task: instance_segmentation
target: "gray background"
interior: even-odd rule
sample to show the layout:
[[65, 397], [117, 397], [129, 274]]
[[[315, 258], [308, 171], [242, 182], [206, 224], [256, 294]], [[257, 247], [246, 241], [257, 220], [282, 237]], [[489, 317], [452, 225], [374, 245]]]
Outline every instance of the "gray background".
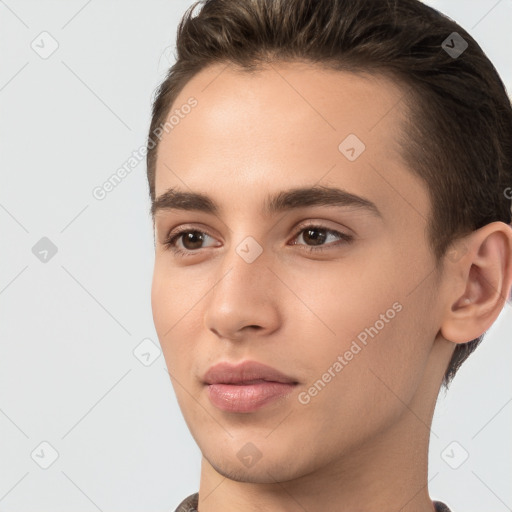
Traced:
[[[153, 258], [153, 243], [144, 160], [101, 201], [92, 194], [145, 143], [153, 92], [172, 62], [176, 25], [191, 1], [168, 0], [134, 1], [92, 0], [52, 1], [0, 0], [0, 173], [1, 264], [0, 271], [0, 512], [53, 511], [172, 511], [183, 498], [199, 489], [200, 453], [184, 423], [171, 386], [152, 321], [150, 294]], [[429, 476], [431, 497], [446, 501], [455, 512], [512, 511], [511, 424], [512, 312], [508, 304], [482, 345], [461, 370], [446, 397], [441, 393], [432, 429]], [[512, 0], [490, 1], [444, 0], [427, 2], [461, 23], [482, 45], [512, 92]], [[59, 46], [51, 56], [40, 57], [55, 44]]]

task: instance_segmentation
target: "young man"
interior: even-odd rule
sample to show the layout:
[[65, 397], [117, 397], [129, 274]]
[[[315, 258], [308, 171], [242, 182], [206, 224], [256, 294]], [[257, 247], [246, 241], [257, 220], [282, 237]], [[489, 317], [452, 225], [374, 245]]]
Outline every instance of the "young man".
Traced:
[[500, 77], [475, 41], [459, 25], [416, 0], [207, 0], [195, 16], [193, 4], [179, 26], [176, 63], [157, 92], [148, 141], [148, 176], [156, 243], [152, 301], [154, 322], [183, 416], [203, 455], [199, 491], [182, 501], [179, 511], [439, 512], [449, 507], [429, 497], [427, 475], [429, 433], [436, 399], [442, 384], [447, 385], [503, 309], [512, 283], [511, 189], [512, 185], [512, 108]]

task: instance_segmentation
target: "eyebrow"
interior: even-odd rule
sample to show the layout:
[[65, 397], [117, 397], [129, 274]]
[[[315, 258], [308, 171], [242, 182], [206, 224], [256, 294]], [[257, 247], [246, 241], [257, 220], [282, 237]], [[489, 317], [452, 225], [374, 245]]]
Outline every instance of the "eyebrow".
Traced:
[[[306, 207], [321, 206], [350, 207], [363, 209], [376, 216], [383, 217], [375, 204], [369, 200], [336, 187], [314, 186], [313, 187], [297, 188], [281, 191], [266, 198], [263, 213], [268, 216], [283, 212]], [[150, 213], [153, 218], [158, 212], [168, 210], [199, 211], [217, 216], [221, 214], [221, 209], [217, 203], [207, 195], [196, 192], [182, 191], [175, 188], [170, 188], [152, 202]]]

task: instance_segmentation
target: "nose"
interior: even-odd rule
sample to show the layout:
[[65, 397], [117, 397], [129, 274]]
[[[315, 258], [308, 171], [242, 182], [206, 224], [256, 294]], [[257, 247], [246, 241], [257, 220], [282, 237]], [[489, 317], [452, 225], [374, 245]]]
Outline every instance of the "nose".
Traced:
[[271, 256], [262, 251], [256, 258], [250, 242], [246, 244], [242, 243], [225, 255], [213, 288], [207, 298], [204, 315], [205, 326], [219, 337], [232, 340], [241, 340], [248, 336], [266, 336], [278, 328], [280, 320], [279, 301], [279, 281], [269, 267], [271, 263]]

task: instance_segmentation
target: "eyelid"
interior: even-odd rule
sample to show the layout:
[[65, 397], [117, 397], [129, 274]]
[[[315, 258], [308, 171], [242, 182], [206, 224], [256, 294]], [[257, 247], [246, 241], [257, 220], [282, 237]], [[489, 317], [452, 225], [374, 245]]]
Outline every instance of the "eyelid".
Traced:
[[311, 226], [321, 228], [332, 232], [336, 232], [340, 234], [346, 234], [344, 235], [355, 237], [355, 232], [347, 226], [338, 224], [342, 227], [330, 227], [328, 224], [330, 221], [312, 218], [308, 218], [308, 220], [302, 221], [300, 223], [296, 224], [293, 230], [296, 233], [300, 230]]
[[[355, 232], [351, 229], [344, 225], [340, 228], [328, 226], [326, 223], [331, 222], [326, 220], [311, 218], [308, 219], [295, 224], [290, 230], [293, 230], [295, 237], [300, 229], [304, 229], [308, 227], [315, 227], [344, 234], [348, 236], [355, 236]], [[185, 231], [198, 231], [207, 234], [211, 237], [215, 238], [215, 236], [210, 233], [212, 229], [201, 223], [186, 223], [184, 224], [180, 224], [168, 230], [166, 235], [164, 235], [164, 241], [168, 240], [175, 234], [182, 233]], [[339, 231], [342, 229], [345, 233]]]
[[[177, 250], [181, 250], [184, 252], [188, 252], [191, 254], [198, 253], [201, 249], [205, 249], [206, 247], [199, 249], [195, 250], [191, 250], [176, 248], [176, 243], [181, 237], [187, 233], [194, 232], [198, 232], [211, 238], [216, 240], [216, 237], [210, 234], [208, 229], [202, 228], [197, 225], [188, 225], [184, 224], [186, 225], [181, 225], [177, 228], [172, 228], [169, 232], [164, 238], [162, 244], [168, 248]], [[171, 240], [175, 240], [173, 244], [171, 244]], [[214, 245], [209, 247], [216, 247]]]
[[166, 230], [161, 230], [165, 233], [163, 237], [164, 242], [168, 241], [171, 238], [175, 235], [180, 234], [191, 231], [196, 231], [207, 234], [211, 237], [216, 238], [211, 234], [210, 234], [213, 230], [205, 225], [198, 223], [187, 223], [183, 224], [179, 224], [171, 228]]
[[[303, 221], [294, 227], [292, 241], [297, 238], [308, 228], [314, 228], [325, 231], [328, 233], [333, 234], [340, 239], [336, 242], [326, 243], [325, 245], [313, 246], [309, 246], [305, 244], [294, 243], [290, 245], [302, 247], [304, 251], [310, 254], [319, 253], [326, 250], [330, 250], [353, 242], [355, 237], [352, 230], [345, 227], [341, 230], [332, 228], [326, 225], [326, 221], [308, 219], [307, 221]], [[185, 224], [171, 230], [165, 238], [163, 244], [170, 251], [181, 257], [192, 256], [200, 253], [202, 249], [206, 249], [209, 247], [187, 250], [177, 246], [177, 243], [184, 234], [192, 232], [198, 232], [215, 240], [216, 237], [209, 234], [208, 230], [197, 226], [199, 225], [189, 225]], [[347, 229], [350, 233], [345, 232]]]

